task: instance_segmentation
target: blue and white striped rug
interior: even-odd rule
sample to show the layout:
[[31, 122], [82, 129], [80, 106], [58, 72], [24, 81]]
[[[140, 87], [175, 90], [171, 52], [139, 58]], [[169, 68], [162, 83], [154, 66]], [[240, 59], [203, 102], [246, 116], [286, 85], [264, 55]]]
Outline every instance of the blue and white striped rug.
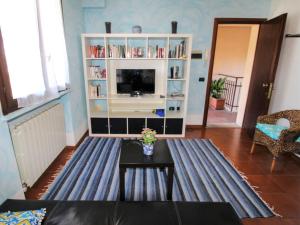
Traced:
[[[230, 202], [236, 211], [240, 218], [270, 217], [276, 215], [261, 199], [258, 195], [248, 184], [231, 164], [214, 145], [209, 139], [169, 139], [167, 141], [173, 158], [175, 163], [175, 174], [173, 188], [173, 201], [190, 201], [213, 202]], [[106, 201], [114, 200], [118, 200], [119, 184], [118, 165], [121, 139], [107, 138], [96, 138], [88, 137], [80, 146], [42, 198], [48, 200], [102, 200]], [[166, 201], [166, 186], [167, 172], [156, 169], [127, 169], [125, 179], [126, 193], [126, 200], [141, 201]]]

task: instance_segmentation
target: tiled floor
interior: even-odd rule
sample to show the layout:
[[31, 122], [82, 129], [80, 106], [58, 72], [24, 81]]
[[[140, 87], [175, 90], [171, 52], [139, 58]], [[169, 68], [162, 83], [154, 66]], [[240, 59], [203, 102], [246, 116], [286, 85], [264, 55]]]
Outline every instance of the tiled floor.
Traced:
[[235, 112], [231, 112], [224, 110], [215, 110], [211, 108], [209, 108], [207, 120], [207, 124], [209, 125], [212, 124], [214, 125], [218, 124], [231, 123], [235, 123], [236, 121], [237, 113]]
[[[300, 189], [300, 161], [290, 155], [285, 155], [280, 158], [276, 165], [275, 171], [271, 174], [270, 168], [272, 157], [268, 150], [261, 146], [257, 146], [255, 153], [251, 156], [250, 151], [252, 141], [242, 129], [236, 128], [209, 128], [205, 129], [188, 129], [186, 133], [186, 138], [210, 138], [236, 167], [240, 171], [247, 177], [250, 184], [257, 187], [257, 191], [261, 196], [269, 205], [274, 207], [275, 211], [283, 217], [248, 219], [243, 220], [243, 225], [300, 225], [300, 193], [298, 192]], [[33, 187], [26, 193], [27, 199], [38, 199], [45, 191], [47, 186], [51, 182], [73, 152], [73, 149], [66, 149], [55, 161]]]

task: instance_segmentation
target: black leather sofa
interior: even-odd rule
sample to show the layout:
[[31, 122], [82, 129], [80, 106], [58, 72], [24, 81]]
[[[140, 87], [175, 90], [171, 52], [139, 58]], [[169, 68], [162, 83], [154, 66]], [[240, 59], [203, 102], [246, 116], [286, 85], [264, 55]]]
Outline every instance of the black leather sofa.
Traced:
[[55, 201], [33, 200], [6, 200], [0, 207], [0, 212], [11, 211], [19, 211], [36, 209], [41, 208], [46, 208], [47, 212], [46, 216], [43, 222], [44, 225], [243, 225], [230, 204], [226, 203], [172, 202], [112, 202], [90, 201]]

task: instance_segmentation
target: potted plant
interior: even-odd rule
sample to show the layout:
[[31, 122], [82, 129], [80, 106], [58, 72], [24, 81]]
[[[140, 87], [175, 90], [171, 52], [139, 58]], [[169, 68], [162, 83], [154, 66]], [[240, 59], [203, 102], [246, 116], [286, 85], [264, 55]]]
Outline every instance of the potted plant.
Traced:
[[143, 153], [148, 156], [153, 155], [153, 148], [154, 144], [156, 141], [157, 140], [155, 136], [156, 135], [156, 131], [148, 128], [144, 128], [142, 132], [142, 137], [143, 149]]
[[222, 93], [225, 88], [224, 89], [226, 78], [218, 78], [220, 79], [213, 80], [211, 86], [210, 107], [211, 106], [213, 109], [218, 110], [224, 110], [225, 100], [226, 99], [222, 98]]

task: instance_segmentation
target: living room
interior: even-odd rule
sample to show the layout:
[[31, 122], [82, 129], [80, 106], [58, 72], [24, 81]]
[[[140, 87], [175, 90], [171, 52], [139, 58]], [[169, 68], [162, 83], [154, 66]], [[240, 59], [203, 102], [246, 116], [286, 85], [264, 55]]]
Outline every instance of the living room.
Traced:
[[[113, 224], [120, 220], [130, 224], [141, 224], [143, 217], [155, 224], [300, 224], [299, 210], [300, 162], [297, 156], [299, 148], [299, 125], [300, 95], [297, 89], [300, 82], [298, 61], [299, 47], [299, 2], [295, 0], [266, 0], [244, 1], [222, 0], [181, 1], [61, 0], [50, 1], [31, 0], [23, 3], [17, 1], [1, 2], [0, 13], [1, 28], [0, 51], [0, 92], [1, 106], [0, 125], [0, 223], [13, 224], [8, 222], [14, 215], [1, 213], [9, 211], [42, 210], [38, 214], [45, 214], [42, 208], [46, 208], [45, 224], [90, 224], [110, 218]], [[208, 128], [206, 124], [213, 70], [214, 52], [218, 26], [247, 23], [260, 25], [260, 34], [256, 45], [248, 98], [245, 108], [244, 122], [241, 128]], [[93, 213], [101, 208], [104, 214]], [[90, 210], [79, 212], [82, 206]], [[7, 199], [23, 199], [18, 201]]]

